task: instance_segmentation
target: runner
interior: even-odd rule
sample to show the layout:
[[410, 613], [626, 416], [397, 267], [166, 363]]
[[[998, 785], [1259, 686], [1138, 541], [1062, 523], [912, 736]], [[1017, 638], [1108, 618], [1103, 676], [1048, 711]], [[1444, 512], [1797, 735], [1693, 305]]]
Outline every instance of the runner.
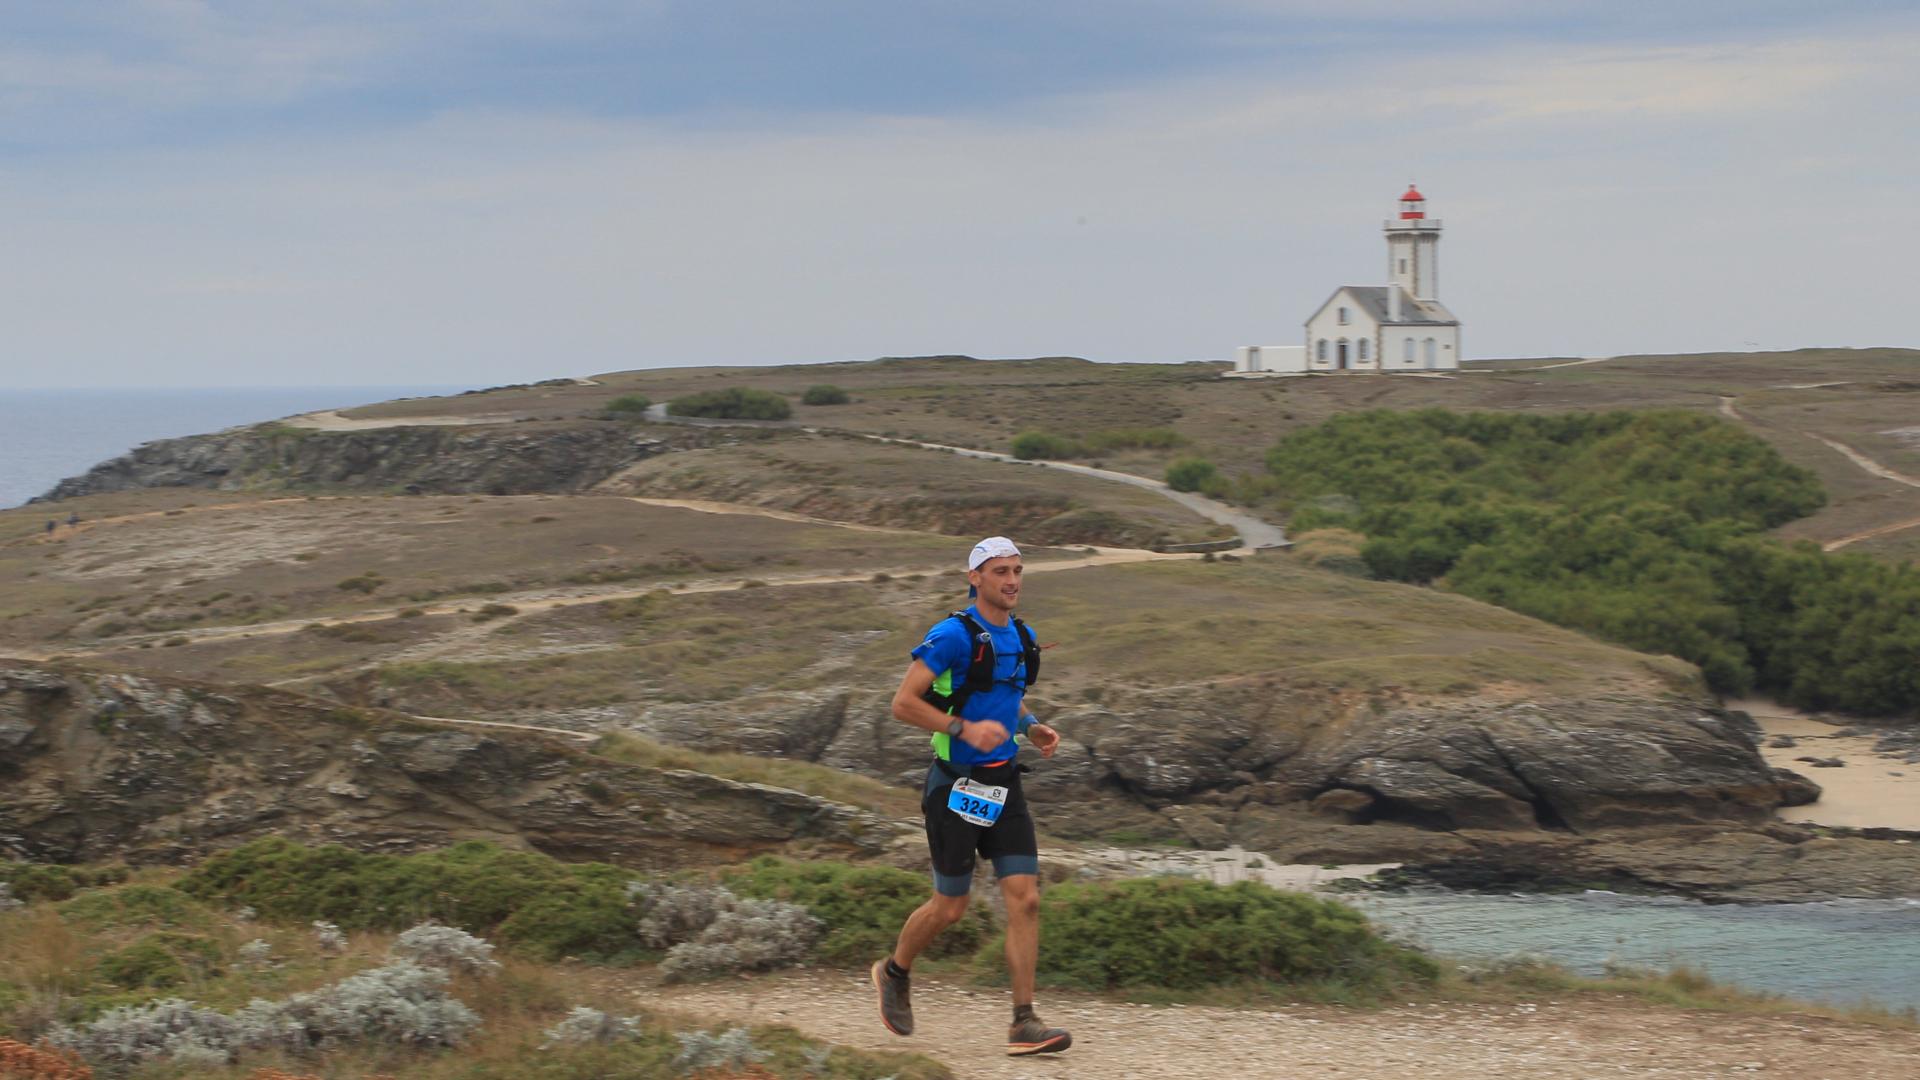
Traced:
[[1039, 672], [1039, 653], [1030, 631], [1014, 615], [1024, 567], [1016, 545], [996, 535], [974, 546], [967, 565], [973, 606], [934, 625], [918, 648], [891, 705], [894, 718], [932, 733], [936, 757], [926, 782], [922, 803], [933, 866], [933, 895], [907, 918], [893, 954], [872, 967], [882, 1021], [895, 1035], [911, 1035], [914, 1025], [910, 997], [910, 964], [936, 935], [962, 918], [968, 905], [977, 853], [992, 862], [1007, 907], [1007, 959], [1014, 1005], [1006, 1052], [1015, 1056], [1063, 1051], [1072, 1043], [1067, 1030], [1048, 1027], [1033, 1011], [1039, 908], [1037, 845], [1015, 758], [1020, 736], [1050, 758], [1061, 737], [1024, 708], [1024, 692]]

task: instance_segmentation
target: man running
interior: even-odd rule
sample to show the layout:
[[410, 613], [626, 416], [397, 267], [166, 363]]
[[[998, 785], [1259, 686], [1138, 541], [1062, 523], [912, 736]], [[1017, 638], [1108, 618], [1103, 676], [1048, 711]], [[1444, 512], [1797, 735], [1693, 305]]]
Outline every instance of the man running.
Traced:
[[891, 705], [894, 718], [932, 733], [936, 758], [927, 777], [922, 804], [933, 867], [933, 895], [907, 918], [892, 955], [871, 968], [883, 1024], [896, 1035], [911, 1035], [910, 966], [936, 935], [962, 918], [968, 905], [976, 853], [992, 862], [1007, 910], [1006, 957], [1015, 1003], [1006, 1052], [1015, 1056], [1062, 1051], [1072, 1043], [1067, 1030], [1048, 1027], [1033, 1013], [1039, 908], [1037, 846], [1034, 827], [1020, 783], [1016, 737], [1024, 736], [1047, 758], [1055, 753], [1061, 737], [1024, 708], [1024, 692], [1038, 670], [1038, 654], [1030, 632], [1013, 616], [1024, 568], [1016, 545], [998, 535], [979, 542], [968, 557], [968, 577], [973, 606], [936, 624], [918, 647]]

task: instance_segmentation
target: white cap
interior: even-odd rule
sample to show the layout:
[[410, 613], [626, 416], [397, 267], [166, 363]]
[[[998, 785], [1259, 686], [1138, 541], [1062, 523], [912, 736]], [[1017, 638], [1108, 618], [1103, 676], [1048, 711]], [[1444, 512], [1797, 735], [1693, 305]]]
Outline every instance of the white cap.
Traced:
[[995, 558], [1021, 555], [1018, 549], [1007, 537], [995, 536], [984, 539], [974, 546], [969, 556], [968, 565], [969, 571], [977, 569], [985, 562]]

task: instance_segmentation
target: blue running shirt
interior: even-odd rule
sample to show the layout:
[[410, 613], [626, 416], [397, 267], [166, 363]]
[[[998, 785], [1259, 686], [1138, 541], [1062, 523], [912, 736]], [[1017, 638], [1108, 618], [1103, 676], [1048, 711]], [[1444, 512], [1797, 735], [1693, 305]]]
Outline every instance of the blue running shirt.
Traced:
[[[993, 750], [984, 753], [944, 732], [935, 733], [933, 743], [937, 755], [957, 765], [991, 764], [1011, 760], [1018, 750], [1013, 735], [1023, 711], [1025, 673], [1024, 652], [1019, 634], [1010, 621], [1005, 627], [995, 626], [981, 616], [976, 606], [969, 606], [965, 611], [990, 633], [996, 660], [994, 686], [970, 697], [959, 715], [966, 720], [996, 720], [1005, 726], [1010, 737]], [[964, 623], [950, 616], [933, 626], [911, 655], [935, 673], [934, 689], [947, 694], [963, 684], [974, 647]]]

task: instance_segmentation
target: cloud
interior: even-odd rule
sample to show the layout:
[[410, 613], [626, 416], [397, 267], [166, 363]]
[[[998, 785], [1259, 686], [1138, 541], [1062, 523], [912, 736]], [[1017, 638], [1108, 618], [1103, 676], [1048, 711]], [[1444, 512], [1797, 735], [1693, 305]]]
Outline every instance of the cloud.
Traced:
[[1883, 236], [1911, 201], [1899, 182], [1920, 160], [1899, 104], [1920, 93], [1920, 77], [1898, 60], [1920, 43], [1909, 23], [1860, 32], [1657, 47], [1491, 43], [1380, 59], [1329, 80], [1329, 66], [1234, 69], [1054, 95], [1024, 108], [885, 115], [741, 109], [703, 122], [550, 108], [451, 108], [342, 130], [290, 130], [160, 148], [138, 145], [44, 158], [0, 174], [0, 311], [16, 357], [55, 356], [78, 378], [235, 382], [485, 381], [664, 364], [789, 362], [942, 351], [1133, 360], [1223, 356], [1243, 341], [1284, 341], [1336, 284], [1377, 282], [1385, 270], [1378, 226], [1405, 180], [1418, 179], [1447, 223], [1441, 293], [1466, 321], [1469, 355], [1543, 355], [1909, 341], [1899, 252]]

